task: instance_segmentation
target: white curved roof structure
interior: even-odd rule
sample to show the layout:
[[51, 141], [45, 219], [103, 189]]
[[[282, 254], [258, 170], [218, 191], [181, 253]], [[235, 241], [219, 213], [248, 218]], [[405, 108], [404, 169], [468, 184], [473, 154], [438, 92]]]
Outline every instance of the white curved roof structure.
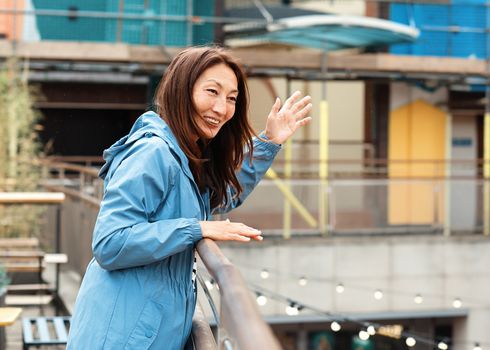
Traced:
[[265, 43], [273, 43], [314, 48], [329, 51], [350, 48], [357, 48], [389, 45], [397, 43], [415, 41], [419, 35], [419, 30], [413, 27], [382, 19], [368, 17], [326, 14], [312, 12], [295, 16], [288, 15], [287, 17], [279, 18], [275, 17], [272, 21], [249, 21], [225, 26], [226, 39], [228, 44], [232, 46], [237, 43], [241, 45]]

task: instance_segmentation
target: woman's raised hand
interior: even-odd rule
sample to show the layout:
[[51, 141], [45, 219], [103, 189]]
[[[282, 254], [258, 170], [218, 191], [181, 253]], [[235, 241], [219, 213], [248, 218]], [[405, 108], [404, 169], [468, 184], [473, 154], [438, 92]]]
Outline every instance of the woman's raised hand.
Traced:
[[268, 116], [265, 130], [265, 134], [268, 139], [277, 144], [282, 144], [297, 131], [296, 130], [310, 122], [312, 118], [307, 116], [310, 112], [312, 108], [311, 100], [311, 96], [306, 96], [298, 101], [301, 94], [298, 90], [289, 97], [281, 107], [281, 100], [277, 98]]
[[233, 241], [248, 242], [251, 238], [260, 242], [263, 238], [261, 235], [261, 231], [250, 227], [242, 223], [231, 222], [228, 220], [223, 221], [199, 221], [201, 227], [202, 233], [203, 238], [209, 238], [216, 241]]

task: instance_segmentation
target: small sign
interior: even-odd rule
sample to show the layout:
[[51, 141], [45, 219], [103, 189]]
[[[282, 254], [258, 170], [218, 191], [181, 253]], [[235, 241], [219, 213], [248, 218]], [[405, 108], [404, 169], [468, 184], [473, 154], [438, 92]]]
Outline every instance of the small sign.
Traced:
[[403, 326], [401, 325], [387, 325], [379, 327], [377, 333], [384, 336], [393, 338], [398, 339], [400, 339], [403, 331]]
[[472, 139], [470, 138], [453, 138], [452, 141], [452, 146], [455, 147], [471, 147], [473, 143]]

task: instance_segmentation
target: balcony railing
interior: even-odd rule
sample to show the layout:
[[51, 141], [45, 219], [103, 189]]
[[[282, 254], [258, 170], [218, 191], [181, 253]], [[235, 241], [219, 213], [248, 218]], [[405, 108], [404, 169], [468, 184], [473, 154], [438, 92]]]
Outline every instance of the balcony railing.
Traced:
[[[284, 162], [280, 159], [274, 163], [275, 172], [268, 173], [268, 178], [263, 180], [241, 207], [230, 213], [227, 217], [261, 229], [267, 234], [284, 234], [286, 229], [295, 234], [348, 234], [471, 233], [482, 233], [485, 214], [485, 180], [481, 177], [482, 161], [457, 161], [425, 160], [411, 161], [363, 160], [332, 160], [328, 162], [329, 177], [320, 181], [316, 172], [319, 163], [313, 160], [296, 162], [291, 177], [284, 178], [283, 171]], [[46, 185], [53, 190], [62, 190], [94, 205], [99, 204], [103, 191], [101, 180], [97, 177], [98, 167], [62, 162], [45, 162]], [[88, 161], [97, 165], [97, 159], [75, 159], [71, 161]], [[326, 204], [323, 213], [319, 209], [322, 196]], [[320, 226], [323, 215], [325, 225]], [[285, 211], [285, 206], [291, 207]]]

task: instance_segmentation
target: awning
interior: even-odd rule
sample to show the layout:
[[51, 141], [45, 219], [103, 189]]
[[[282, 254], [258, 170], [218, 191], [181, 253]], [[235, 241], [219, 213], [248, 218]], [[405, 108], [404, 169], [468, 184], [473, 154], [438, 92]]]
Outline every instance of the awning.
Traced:
[[229, 10], [227, 14], [232, 17], [257, 18], [257, 22], [253, 20], [224, 26], [225, 40], [228, 46], [243, 46], [267, 44], [278, 44], [314, 48], [329, 51], [351, 48], [360, 48], [391, 45], [395, 43], [412, 42], [419, 36], [419, 31], [413, 27], [386, 20], [370, 17], [339, 15], [298, 9], [282, 6], [264, 7], [265, 13], [253, 8]]

